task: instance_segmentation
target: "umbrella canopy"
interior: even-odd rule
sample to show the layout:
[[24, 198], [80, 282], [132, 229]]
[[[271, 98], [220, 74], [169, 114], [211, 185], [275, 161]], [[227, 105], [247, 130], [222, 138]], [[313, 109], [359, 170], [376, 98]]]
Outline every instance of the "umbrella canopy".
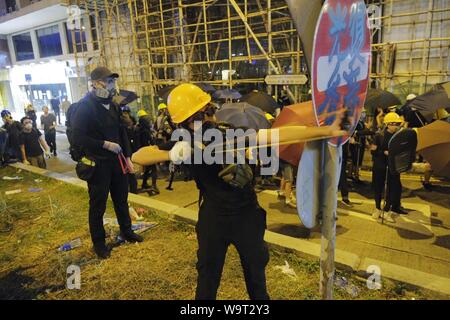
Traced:
[[168, 97], [170, 93], [176, 86], [177, 85], [169, 85], [165, 87], [164, 87], [157, 92], [157, 94], [163, 101], [167, 102]]
[[278, 104], [274, 99], [274, 98], [267, 94], [267, 93], [259, 91], [253, 91], [243, 97], [242, 97], [241, 101], [243, 101], [255, 106], [261, 109], [265, 112], [272, 114], [274, 114], [276, 109], [280, 107], [279, 106]]
[[442, 176], [450, 178], [450, 123], [441, 120], [437, 120], [430, 124], [417, 129], [418, 135], [418, 142], [417, 151], [430, 163], [433, 170], [436, 175]]
[[213, 93], [213, 97], [216, 99], [231, 99], [233, 100], [240, 99], [242, 95], [237, 91], [233, 89], [221, 89], [223, 90], [218, 90]]
[[208, 93], [212, 93], [218, 90], [215, 87], [208, 83], [197, 83], [194, 85], [196, 85], [202, 89], [204, 91]]
[[271, 127], [270, 122], [266, 119], [265, 114], [262, 110], [256, 107], [244, 102], [238, 103], [227, 103], [222, 106], [221, 110], [216, 112], [216, 119], [220, 122], [224, 122], [232, 125], [238, 128], [248, 128], [257, 130], [262, 129], [267, 129]]
[[417, 97], [408, 103], [409, 107], [413, 108], [417, 110], [424, 116], [427, 121], [431, 121], [435, 112], [441, 108], [446, 108], [450, 107], [450, 81], [445, 83], [435, 85], [433, 89]]
[[[276, 128], [286, 126], [300, 125], [309, 126], [317, 126], [316, 118], [314, 109], [312, 101], [305, 102], [288, 106], [285, 106], [273, 124], [272, 128]], [[282, 159], [295, 166], [298, 166], [304, 146], [304, 143], [298, 143], [294, 144], [283, 145], [279, 146], [279, 157]]]
[[366, 97], [365, 106], [367, 110], [367, 114], [372, 116], [376, 114], [376, 110], [380, 107], [384, 109], [388, 108], [388, 107], [396, 105], [400, 105], [401, 103], [400, 99], [392, 93], [384, 90], [378, 89], [369, 89]]
[[120, 89], [119, 92], [119, 96], [124, 99], [120, 101], [120, 105], [126, 105], [131, 103], [137, 99], [138, 97], [136, 93], [134, 92]]

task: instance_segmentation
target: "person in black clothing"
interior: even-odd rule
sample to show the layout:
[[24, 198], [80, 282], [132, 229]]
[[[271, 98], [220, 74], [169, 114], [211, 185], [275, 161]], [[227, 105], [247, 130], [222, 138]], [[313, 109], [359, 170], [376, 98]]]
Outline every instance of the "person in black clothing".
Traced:
[[342, 161], [341, 166], [340, 177], [338, 187], [341, 193], [342, 199], [342, 203], [348, 207], [353, 207], [353, 205], [349, 199], [349, 190], [347, 178], [347, 165], [349, 150], [349, 141], [346, 142], [346, 143], [342, 145]]
[[4, 123], [2, 127], [7, 133], [7, 138], [5, 143], [4, 150], [3, 158], [4, 162], [15, 161], [22, 161], [22, 155], [20, 147], [20, 134], [22, 130], [22, 126], [20, 122], [13, 120], [11, 113], [6, 109], [1, 111], [1, 116]]
[[61, 125], [60, 114], [60, 102], [59, 98], [52, 98], [50, 101], [51, 106], [54, 113], [58, 120], [58, 124]]
[[357, 183], [362, 183], [359, 177], [359, 169], [361, 166], [364, 158], [366, 143], [367, 145], [367, 138], [373, 136], [374, 132], [370, 130], [368, 126], [365, 122], [365, 112], [363, 111], [360, 119], [357, 124], [356, 128], [352, 137], [349, 141], [349, 148], [351, 159], [351, 178]]
[[23, 163], [30, 165], [36, 166], [41, 168], [46, 169], [46, 163], [44, 158], [44, 154], [43, 150], [45, 150], [45, 155], [50, 158], [50, 152], [49, 148], [42, 135], [40, 131], [32, 127], [32, 121], [28, 116], [21, 118], [21, 122], [23, 126], [23, 129], [20, 135], [20, 142], [19, 142], [22, 154]]
[[93, 176], [87, 181], [90, 200], [89, 205], [89, 226], [94, 249], [99, 258], [105, 259], [110, 256], [110, 250], [105, 243], [105, 231], [103, 225], [103, 219], [109, 192], [113, 202], [116, 215], [120, 226], [121, 236], [124, 240], [131, 242], [140, 242], [144, 239], [132, 231], [128, 205], [128, 181], [126, 172], [122, 168], [119, 156], [123, 153], [126, 158], [126, 171], [134, 172], [130, 158], [131, 150], [124, 125], [121, 122], [119, 107], [113, 102], [113, 98], [116, 93], [115, 82], [119, 75], [110, 71], [105, 67], [98, 67], [91, 72], [91, 78], [93, 90], [80, 100], [73, 118], [73, 138], [75, 143], [82, 148], [86, 158], [95, 160], [95, 170]]
[[[138, 151], [139, 149], [147, 146], [156, 145], [155, 140], [155, 135], [153, 132], [153, 125], [150, 117], [145, 110], [141, 110], [137, 113], [139, 118], [138, 123], [135, 128], [135, 140], [136, 142], [134, 146], [133, 151], [134, 152]], [[157, 186], [157, 169], [156, 165], [145, 166], [144, 170], [143, 179], [141, 189], [145, 190], [148, 189], [149, 195], [159, 194], [160, 192]], [[153, 178], [151, 187], [148, 186], [147, 182], [149, 177]]]
[[41, 124], [44, 130], [45, 138], [45, 139], [47, 143], [50, 148], [50, 153], [53, 153], [54, 156], [57, 156], [56, 149], [56, 118], [54, 114], [49, 113], [49, 109], [46, 105], [43, 108], [44, 115], [41, 115]]
[[34, 108], [32, 104], [28, 104], [26, 108], [25, 109], [25, 115], [32, 120], [32, 124], [33, 128], [37, 130], [37, 116]]
[[[215, 299], [220, 282], [223, 267], [228, 246], [232, 244], [236, 247], [241, 259], [247, 290], [251, 299], [263, 300], [269, 298], [266, 286], [265, 268], [269, 260], [269, 252], [264, 240], [266, 225], [266, 211], [259, 206], [254, 188], [254, 180], [249, 173], [248, 164], [237, 165], [232, 163], [220, 164], [216, 163], [208, 164], [204, 162], [191, 164], [192, 153], [204, 150], [201, 146], [195, 145], [190, 141], [177, 141], [168, 153], [152, 146], [143, 148], [133, 155], [133, 161], [143, 166], [169, 160], [175, 163], [186, 163], [190, 168], [196, 184], [200, 191], [200, 206], [198, 220], [196, 227], [198, 246], [196, 267], [198, 272], [196, 298], [202, 300]], [[220, 128], [210, 117], [211, 104], [211, 96], [196, 86], [191, 84], [181, 84], [172, 90], [168, 99], [168, 109], [173, 122], [186, 130], [191, 138], [195, 129], [194, 121], [201, 121], [202, 125], [200, 130], [204, 131], [210, 128]], [[312, 139], [329, 135], [342, 135], [346, 133], [339, 130], [341, 114], [333, 125], [305, 130], [305, 127], [293, 126], [277, 129], [279, 140], [273, 143], [304, 139]], [[266, 142], [271, 143], [271, 129], [259, 131], [256, 138], [269, 137]], [[234, 172], [235, 174], [223, 175], [224, 165], [227, 172]]]
[[[135, 118], [131, 114], [131, 109], [126, 105], [120, 107], [121, 113], [121, 119], [125, 127], [129, 143], [133, 152], [133, 148], [136, 139], [134, 130], [135, 128], [136, 122]], [[133, 171], [132, 173], [128, 173], [129, 191], [134, 194], [138, 194], [137, 185], [137, 179], [136, 175]]]
[[[400, 178], [400, 174], [394, 174], [390, 172], [388, 165], [388, 150], [389, 142], [392, 137], [400, 128], [402, 121], [400, 117], [394, 111], [386, 115], [384, 119], [386, 128], [375, 135], [373, 144], [371, 146], [371, 150], [373, 158], [373, 174], [372, 179], [375, 197], [376, 210], [372, 216], [374, 219], [378, 219], [382, 211], [389, 212], [385, 215], [386, 221], [395, 222], [395, 214], [406, 214], [406, 212], [401, 209], [401, 195], [402, 187]], [[381, 208], [381, 203], [386, 181], [387, 177], [386, 203], [384, 208]]]

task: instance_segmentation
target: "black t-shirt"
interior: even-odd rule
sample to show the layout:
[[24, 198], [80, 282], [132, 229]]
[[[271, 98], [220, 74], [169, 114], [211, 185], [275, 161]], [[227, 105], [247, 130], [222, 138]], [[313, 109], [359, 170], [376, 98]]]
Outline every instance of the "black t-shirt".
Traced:
[[45, 125], [44, 126], [44, 130], [46, 133], [55, 131], [55, 128], [52, 128], [50, 131], [50, 127], [54, 125], [55, 122], [56, 124], [56, 118], [54, 114], [50, 113], [47, 116], [43, 115], [41, 117], [41, 124]]
[[28, 132], [22, 131], [20, 135], [20, 145], [24, 145], [25, 147], [25, 152], [27, 157], [35, 157], [43, 154], [43, 151], [41, 147], [39, 141], [39, 137], [43, 134], [38, 130], [33, 128], [30, 133]]
[[234, 187], [229, 184], [219, 177], [219, 172], [227, 165], [215, 164], [207, 164], [203, 163], [189, 165], [191, 172], [202, 195], [204, 202], [211, 206], [215, 207], [214, 212], [218, 215], [231, 215], [242, 214], [244, 208], [254, 209], [257, 204], [257, 197], [254, 188], [254, 184], [250, 183], [243, 188]]
[[383, 129], [385, 130], [376, 134], [374, 139], [374, 143], [377, 147], [377, 149], [376, 150], [372, 152], [373, 157], [374, 167], [379, 168], [386, 168], [386, 167], [388, 163], [388, 158], [384, 153], [384, 151], [388, 151], [389, 142], [394, 134], [389, 132], [387, 129]]
[[20, 138], [20, 134], [22, 130], [22, 126], [20, 122], [16, 121], [14, 121], [14, 122], [10, 124], [8, 123], [3, 126], [3, 127], [8, 133], [8, 147], [15, 147], [19, 146]]

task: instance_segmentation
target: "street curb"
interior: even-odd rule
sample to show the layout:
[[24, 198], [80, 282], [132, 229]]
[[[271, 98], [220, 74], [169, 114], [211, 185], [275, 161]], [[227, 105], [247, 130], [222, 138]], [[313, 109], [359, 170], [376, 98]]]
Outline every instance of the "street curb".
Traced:
[[[450, 279], [431, 274], [383, 261], [360, 256], [343, 250], [336, 249], [335, 254], [335, 263], [338, 268], [354, 272], [359, 275], [365, 278], [371, 275], [367, 272], [369, 266], [376, 266], [380, 268], [381, 272], [381, 276], [394, 281], [399, 281], [415, 288], [419, 288], [443, 295], [448, 299], [450, 298]], [[160, 215], [184, 222], [190, 224], [196, 224], [198, 214], [196, 210], [188, 209], [150, 198], [129, 193], [129, 202], [150, 208]], [[320, 258], [321, 246], [308, 240], [295, 238], [267, 230], [265, 231], [265, 240], [269, 245], [294, 251], [304, 258], [316, 260]], [[77, 178], [20, 163], [9, 165], [12, 167], [55, 179], [87, 190], [87, 183]]]

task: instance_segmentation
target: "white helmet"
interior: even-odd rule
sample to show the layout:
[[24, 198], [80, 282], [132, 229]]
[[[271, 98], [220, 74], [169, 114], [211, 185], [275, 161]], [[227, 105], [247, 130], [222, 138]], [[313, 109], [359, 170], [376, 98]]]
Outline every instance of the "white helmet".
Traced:
[[410, 94], [406, 97], [406, 101], [410, 101], [416, 98], [416, 95], [412, 93]]

